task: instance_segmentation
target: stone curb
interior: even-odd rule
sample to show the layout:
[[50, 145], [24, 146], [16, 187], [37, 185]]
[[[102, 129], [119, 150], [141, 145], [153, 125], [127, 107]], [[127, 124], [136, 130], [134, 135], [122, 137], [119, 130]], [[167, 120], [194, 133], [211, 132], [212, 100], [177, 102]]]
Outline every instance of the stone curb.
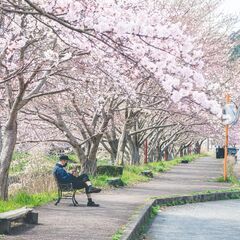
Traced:
[[180, 205], [188, 203], [193, 203], [210, 201], [225, 200], [232, 199], [236, 199], [240, 198], [240, 191], [235, 191], [237, 192], [232, 191], [234, 192], [221, 192], [202, 194], [189, 195], [173, 197], [155, 199], [148, 202], [145, 205], [138, 214], [133, 216], [133, 218], [126, 226], [120, 239], [123, 240], [137, 240], [139, 239], [139, 235], [144, 231], [144, 229], [149, 222], [151, 217], [151, 210], [153, 206], [170, 205]]

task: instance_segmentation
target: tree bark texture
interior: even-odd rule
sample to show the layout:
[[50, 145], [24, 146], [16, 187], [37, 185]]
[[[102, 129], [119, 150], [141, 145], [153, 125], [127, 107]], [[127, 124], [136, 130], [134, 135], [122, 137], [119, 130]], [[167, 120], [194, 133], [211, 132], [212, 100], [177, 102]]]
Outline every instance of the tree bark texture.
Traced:
[[16, 120], [11, 121], [13, 122], [8, 122], [3, 132], [2, 145], [2, 147], [0, 155], [0, 198], [4, 200], [7, 200], [8, 196], [8, 174], [15, 146], [17, 137], [17, 124]]

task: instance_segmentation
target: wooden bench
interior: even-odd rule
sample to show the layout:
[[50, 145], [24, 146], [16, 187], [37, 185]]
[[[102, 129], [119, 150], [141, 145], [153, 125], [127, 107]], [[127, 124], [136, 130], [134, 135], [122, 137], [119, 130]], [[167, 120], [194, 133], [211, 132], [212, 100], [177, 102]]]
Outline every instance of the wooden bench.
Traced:
[[38, 222], [38, 213], [35, 212], [34, 213], [32, 208], [28, 208], [24, 207], [19, 209], [8, 211], [9, 212], [0, 213], [0, 234], [6, 234], [10, 233], [11, 227], [11, 222], [22, 220], [26, 223], [33, 224], [37, 224]]
[[55, 203], [55, 207], [59, 203], [61, 199], [72, 199], [73, 205], [76, 206], [78, 205], [78, 203], [75, 198], [75, 195], [77, 190], [73, 188], [73, 187], [72, 183], [60, 183], [55, 175], [54, 176], [58, 189], [58, 198], [56, 202]]

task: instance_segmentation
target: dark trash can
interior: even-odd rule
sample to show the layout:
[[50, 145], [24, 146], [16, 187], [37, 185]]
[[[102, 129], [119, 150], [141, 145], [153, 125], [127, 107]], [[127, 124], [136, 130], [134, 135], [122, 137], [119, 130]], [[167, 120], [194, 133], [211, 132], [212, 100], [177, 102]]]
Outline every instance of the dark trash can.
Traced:
[[222, 158], [224, 158], [224, 148], [216, 148], [216, 157], [217, 159]]
[[237, 148], [235, 147], [229, 147], [228, 150], [228, 155], [230, 155], [235, 156], [237, 152]]

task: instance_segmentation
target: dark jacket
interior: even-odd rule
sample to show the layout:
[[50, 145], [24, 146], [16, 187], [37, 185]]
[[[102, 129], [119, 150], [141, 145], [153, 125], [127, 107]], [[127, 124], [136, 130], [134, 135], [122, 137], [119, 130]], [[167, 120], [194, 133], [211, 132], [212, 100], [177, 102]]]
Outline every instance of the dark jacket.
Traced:
[[55, 176], [60, 183], [71, 183], [75, 181], [76, 177], [66, 171], [61, 164], [57, 163], [54, 168], [53, 171], [54, 176]]

